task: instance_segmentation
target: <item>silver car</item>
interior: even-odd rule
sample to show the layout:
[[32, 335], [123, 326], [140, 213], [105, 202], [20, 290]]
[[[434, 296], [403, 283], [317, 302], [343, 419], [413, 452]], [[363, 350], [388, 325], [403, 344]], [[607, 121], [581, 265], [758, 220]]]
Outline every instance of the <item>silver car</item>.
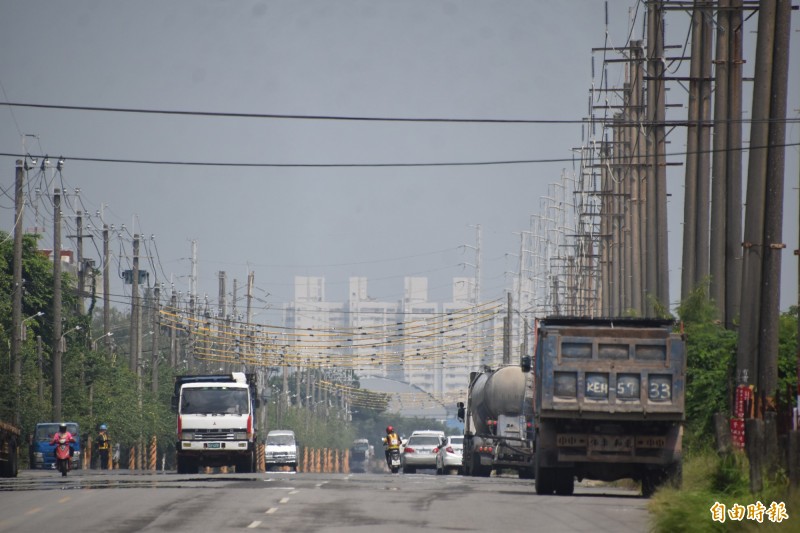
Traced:
[[427, 432], [417, 431], [412, 434], [402, 448], [401, 463], [403, 473], [414, 473], [417, 468], [425, 468], [432, 469], [436, 467], [436, 450], [442, 441], [441, 432]]
[[450, 472], [455, 472], [460, 473], [462, 468], [463, 436], [448, 436], [442, 444], [438, 447], [436, 457], [436, 474], [444, 474]]

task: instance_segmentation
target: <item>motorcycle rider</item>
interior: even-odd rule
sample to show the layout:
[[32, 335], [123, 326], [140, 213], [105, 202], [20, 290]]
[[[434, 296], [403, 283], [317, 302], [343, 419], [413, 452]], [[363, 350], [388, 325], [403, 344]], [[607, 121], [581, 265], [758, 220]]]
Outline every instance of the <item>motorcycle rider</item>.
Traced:
[[387, 465], [391, 470], [391, 453], [394, 449], [399, 451], [400, 445], [400, 439], [396, 433], [395, 434], [394, 429], [390, 424], [386, 429], [387, 436], [383, 440], [384, 445], [385, 449], [385, 454]]
[[[71, 444], [76, 442], [72, 434], [68, 431], [65, 423], [60, 423], [58, 432], [54, 434], [50, 442], [51, 446], [53, 444], [58, 445], [59, 441], [63, 438], [66, 443], [70, 444], [69, 449], [69, 459], [67, 463], [68, 467], [69, 468], [74, 452], [73, 448]], [[66, 475], [65, 473], [62, 475]]]

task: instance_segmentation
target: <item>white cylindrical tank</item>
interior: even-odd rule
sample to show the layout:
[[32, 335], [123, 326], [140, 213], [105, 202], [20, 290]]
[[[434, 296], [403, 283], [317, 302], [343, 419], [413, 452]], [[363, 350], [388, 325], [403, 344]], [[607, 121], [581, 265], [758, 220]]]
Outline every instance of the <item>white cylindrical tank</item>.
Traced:
[[476, 378], [471, 389], [471, 409], [476, 432], [483, 433], [488, 431], [487, 420], [497, 420], [498, 415], [518, 416], [523, 413], [525, 396], [526, 374], [519, 365], [503, 367], [493, 372], [484, 373]]

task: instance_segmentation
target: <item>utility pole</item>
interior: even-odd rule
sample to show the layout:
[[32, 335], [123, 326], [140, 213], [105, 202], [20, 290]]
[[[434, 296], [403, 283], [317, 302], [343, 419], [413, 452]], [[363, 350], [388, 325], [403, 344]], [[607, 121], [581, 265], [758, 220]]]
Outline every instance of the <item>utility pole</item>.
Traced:
[[[646, 222], [647, 240], [647, 258], [650, 262], [646, 270], [647, 274], [646, 286], [648, 295], [666, 306], [669, 301], [666, 194], [665, 130], [664, 29], [663, 0], [652, 0], [648, 2], [647, 23], [647, 49], [648, 65], [647, 104], [649, 128], [648, 134], [647, 181], [647, 218]], [[646, 316], [652, 316], [655, 312], [652, 302], [648, 302]]]
[[160, 287], [155, 283], [152, 305], [152, 368], [152, 393], [157, 395], [159, 388], [159, 351], [160, 329], [161, 322], [160, 315]]
[[21, 422], [21, 415], [20, 411], [22, 370], [21, 349], [21, 335], [23, 326], [22, 313], [22, 251], [24, 196], [24, 181], [25, 169], [22, 160], [17, 160], [15, 178], [15, 219], [13, 249], [12, 322], [12, 330], [11, 359], [13, 363], [13, 372], [15, 388], [15, 400], [14, 419], [15, 425], [19, 426]]
[[769, 101], [771, 93], [775, 14], [776, 7], [774, 2], [762, 2], [759, 9], [751, 123], [744, 235], [741, 310], [741, 316], [737, 357], [737, 384], [755, 385], [760, 392], [757, 374], [759, 356], [758, 349], [758, 339], [760, 328], [760, 313], [764, 224], [765, 186], [767, 166], [770, 116]]
[[725, 289], [726, 293], [725, 304], [725, 325], [732, 330], [740, 316], [742, 273], [742, 151], [743, 128], [742, 123], [742, 89], [743, 81], [742, 66], [744, 62], [742, 57], [743, 39], [743, 0], [730, 0], [729, 53], [731, 60], [729, 72], [728, 96], [729, 110], [727, 115], [729, 119], [727, 140], [728, 144], [726, 168], [727, 181], [726, 220], [726, 270]]
[[507, 295], [507, 312], [503, 322], [503, 364], [507, 365], [511, 363], [511, 329], [513, 305], [512, 304], [512, 296], [510, 292]]
[[[178, 356], [177, 333], [177, 328], [174, 322], [169, 331], [170, 335], [170, 367], [174, 369], [177, 367]], [[170, 312], [177, 315], [177, 296], [173, 286], [170, 302]]]
[[785, 245], [782, 241], [787, 95], [791, 9], [791, 0], [779, 0], [776, 7], [774, 23], [774, 46], [771, 79], [771, 95], [769, 107], [769, 124], [767, 170], [765, 177], [765, 195], [761, 293], [760, 311], [758, 380], [760, 389], [766, 398], [766, 409], [776, 410], [776, 396], [778, 385], [778, 331], [780, 300], [781, 256]]
[[85, 282], [85, 268], [83, 254], [83, 213], [79, 210], [76, 214], [76, 235], [74, 236], [77, 240], [76, 247], [76, 263], [78, 271], [77, 290], [78, 294], [77, 303], [78, 314], [83, 315], [85, 312], [84, 302]]
[[725, 228], [727, 204], [727, 185], [726, 180], [728, 137], [728, 111], [730, 55], [730, 13], [729, 0], [718, 0], [715, 71], [713, 170], [712, 175], [712, 194], [710, 236], [710, 276], [709, 297], [717, 307], [719, 317], [727, 326], [726, 313], [726, 263], [731, 259], [727, 257], [727, 244], [725, 234]]
[[[53, 358], [53, 420], [60, 421], [62, 412], [62, 325], [61, 265], [61, 189], [55, 188], [53, 196], [54, 215], [53, 250], [53, 297], [52, 306], [53, 328], [52, 348]], [[42, 164], [42, 168], [46, 173], [46, 159]]]
[[104, 341], [108, 349], [111, 345], [110, 332], [110, 310], [111, 306], [110, 299], [110, 260], [109, 237], [109, 225], [104, 223], [103, 226], [103, 299], [104, 303], [103, 314], [103, 323]]
[[254, 276], [254, 272], [250, 271], [252, 272], [248, 272], [247, 291], [247, 308], [246, 312], [247, 316], [247, 322], [249, 326], [252, 321], [252, 302], [253, 296]]
[[140, 316], [139, 287], [139, 254], [140, 238], [139, 234], [134, 234], [133, 243], [133, 258], [132, 283], [131, 317], [130, 336], [130, 370], [141, 378], [141, 371], [139, 358], [140, 350], [140, 335], [141, 331], [139, 322]]
[[194, 319], [196, 312], [196, 306], [198, 305], [196, 288], [197, 280], [197, 240], [191, 240], [191, 264], [190, 287], [190, 316]]

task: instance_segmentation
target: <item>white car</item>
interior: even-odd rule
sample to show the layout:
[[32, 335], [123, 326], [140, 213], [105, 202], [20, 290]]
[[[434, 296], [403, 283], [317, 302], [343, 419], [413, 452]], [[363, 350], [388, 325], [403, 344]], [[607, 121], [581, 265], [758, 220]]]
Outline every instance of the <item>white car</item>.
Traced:
[[401, 465], [403, 473], [415, 473], [417, 468], [422, 468], [433, 469], [436, 465], [436, 450], [444, 439], [444, 432], [431, 430], [429, 431], [414, 431], [401, 448]]
[[289, 467], [292, 471], [296, 471], [299, 452], [299, 448], [297, 445], [294, 432], [290, 430], [272, 430], [267, 435], [265, 449], [265, 462], [266, 470], [269, 471], [274, 467]]
[[448, 436], [437, 449], [436, 460], [436, 474], [444, 474], [452, 471], [460, 473], [462, 468], [463, 438], [462, 434], [455, 436]]

